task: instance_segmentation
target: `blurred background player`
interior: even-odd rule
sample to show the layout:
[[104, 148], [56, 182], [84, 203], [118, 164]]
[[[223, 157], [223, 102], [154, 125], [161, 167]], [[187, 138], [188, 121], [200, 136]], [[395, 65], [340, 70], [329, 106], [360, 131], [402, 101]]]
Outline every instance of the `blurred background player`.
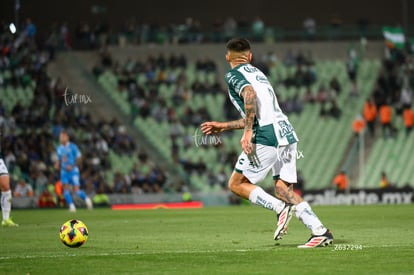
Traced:
[[10, 216], [12, 200], [12, 192], [10, 188], [10, 179], [9, 175], [8, 170], [4, 162], [0, 150], [0, 178], [1, 198], [2, 220], [2, 226], [9, 227], [17, 227], [18, 225], [12, 220]]
[[69, 211], [73, 212], [77, 211], [72, 197], [71, 191], [75, 193], [83, 200], [84, 200], [88, 209], [91, 210], [93, 206], [91, 199], [86, 195], [84, 191], [80, 189], [80, 176], [79, 167], [81, 159], [81, 153], [77, 145], [71, 142], [67, 131], [61, 131], [59, 136], [60, 144], [57, 149], [58, 160], [55, 164], [55, 168], [60, 170], [60, 174], [61, 180], [64, 190], [63, 192], [65, 200], [69, 207]]
[[[243, 38], [231, 39], [227, 44], [226, 60], [232, 69], [225, 76], [228, 87], [228, 92], [232, 102], [241, 115], [243, 119], [227, 122], [219, 122], [213, 121], [202, 123], [201, 128], [204, 134], [212, 134], [219, 133], [225, 130], [245, 129], [240, 142], [243, 150], [238, 159], [228, 184], [231, 191], [237, 195], [249, 200], [253, 203], [275, 211], [278, 215], [278, 225], [274, 235], [274, 240], [279, 240], [286, 232], [288, 223], [293, 211], [296, 215], [313, 234], [304, 245], [297, 246], [301, 248], [310, 248], [329, 245], [333, 240], [332, 232], [324, 226], [306, 201], [293, 191], [293, 184], [297, 182], [296, 161], [297, 145], [298, 139], [295, 132], [286, 115], [281, 111], [273, 88], [267, 78], [258, 68], [251, 65], [252, 55], [249, 41]], [[260, 187], [255, 185], [264, 180], [270, 170], [272, 170], [276, 193], [276, 198], [267, 193]], [[290, 218], [284, 223], [279, 223], [287, 214]]]

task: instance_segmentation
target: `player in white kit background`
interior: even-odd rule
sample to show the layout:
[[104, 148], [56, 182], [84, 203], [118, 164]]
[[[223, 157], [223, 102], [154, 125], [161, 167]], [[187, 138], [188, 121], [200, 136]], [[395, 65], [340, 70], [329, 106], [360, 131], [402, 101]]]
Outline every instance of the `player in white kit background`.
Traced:
[[[276, 241], [286, 234], [288, 225], [293, 213], [305, 226], [311, 230], [311, 238], [304, 244], [297, 247], [302, 248], [309, 248], [327, 246], [333, 242], [333, 237], [329, 229], [324, 226], [308, 204], [297, 194], [293, 191], [293, 187], [297, 180], [296, 161], [297, 144], [299, 140], [287, 117], [280, 108], [274, 91], [266, 76], [257, 68], [250, 64], [252, 57], [251, 47], [249, 41], [243, 38], [234, 38], [227, 43], [226, 60], [231, 68], [225, 77], [228, 87], [229, 96], [236, 109], [240, 112], [242, 118], [236, 121], [222, 122], [213, 121], [202, 123], [201, 128], [204, 134], [216, 134], [227, 130], [244, 129], [240, 143], [243, 150], [239, 157], [228, 183], [230, 190], [237, 195], [265, 208], [275, 211], [278, 219], [274, 237]], [[274, 181], [276, 198], [267, 193], [257, 184], [263, 181], [271, 170]]]
[[[1, 143], [0, 146], [0, 180], [1, 198], [0, 196], [1, 201], [2, 219], [2, 223], [1, 223], [3, 227], [16, 227], [19, 225], [14, 222], [10, 216], [11, 209], [12, 203], [12, 193], [10, 187], [10, 178], [8, 170], [6, 166], [2, 157], [1, 148]], [[0, 144], [1, 142], [1, 137], [2, 133], [0, 133]]]

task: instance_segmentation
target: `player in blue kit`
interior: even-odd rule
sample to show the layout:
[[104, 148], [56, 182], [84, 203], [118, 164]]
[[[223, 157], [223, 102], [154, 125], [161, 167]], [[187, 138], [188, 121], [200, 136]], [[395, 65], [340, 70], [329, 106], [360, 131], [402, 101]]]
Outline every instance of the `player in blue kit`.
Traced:
[[71, 142], [67, 131], [61, 131], [59, 136], [60, 144], [57, 148], [58, 161], [55, 164], [55, 168], [60, 170], [60, 176], [61, 180], [64, 190], [64, 197], [69, 207], [69, 212], [76, 212], [76, 208], [72, 196], [72, 192], [76, 193], [80, 198], [84, 200], [88, 209], [91, 210], [93, 206], [91, 199], [86, 195], [84, 191], [80, 189], [80, 175], [79, 166], [81, 162], [81, 153], [77, 145]]

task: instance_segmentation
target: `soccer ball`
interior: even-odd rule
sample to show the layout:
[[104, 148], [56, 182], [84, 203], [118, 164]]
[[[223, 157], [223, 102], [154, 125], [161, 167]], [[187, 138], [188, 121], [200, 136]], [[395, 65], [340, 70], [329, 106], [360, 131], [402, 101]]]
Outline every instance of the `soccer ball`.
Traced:
[[87, 241], [88, 237], [88, 230], [85, 224], [81, 221], [76, 219], [72, 219], [64, 223], [61, 227], [59, 232], [59, 236], [62, 243], [67, 246], [72, 248], [76, 248], [81, 246]]

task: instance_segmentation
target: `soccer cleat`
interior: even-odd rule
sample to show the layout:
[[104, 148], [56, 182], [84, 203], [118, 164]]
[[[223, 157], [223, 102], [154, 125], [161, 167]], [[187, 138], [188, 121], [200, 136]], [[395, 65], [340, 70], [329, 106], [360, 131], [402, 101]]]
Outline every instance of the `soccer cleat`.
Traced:
[[69, 212], [73, 212], [72, 213], [76, 212], [76, 208], [74, 204], [73, 203], [69, 205]]
[[5, 227], [18, 227], [19, 225], [14, 222], [11, 218], [7, 219], [2, 221], [2, 226]]
[[299, 245], [298, 248], [309, 248], [324, 247], [329, 245], [333, 243], [333, 236], [330, 230], [328, 228], [327, 231], [322, 235], [312, 235], [310, 239], [303, 245]]
[[286, 204], [283, 210], [276, 216], [278, 217], [277, 228], [275, 231], [274, 236], [274, 240], [280, 240], [284, 234], [285, 235], [287, 233], [288, 225], [292, 217], [293, 213], [295, 210], [295, 206], [291, 204]]
[[86, 205], [88, 210], [93, 210], [93, 204], [90, 198], [88, 196], [85, 200]]

